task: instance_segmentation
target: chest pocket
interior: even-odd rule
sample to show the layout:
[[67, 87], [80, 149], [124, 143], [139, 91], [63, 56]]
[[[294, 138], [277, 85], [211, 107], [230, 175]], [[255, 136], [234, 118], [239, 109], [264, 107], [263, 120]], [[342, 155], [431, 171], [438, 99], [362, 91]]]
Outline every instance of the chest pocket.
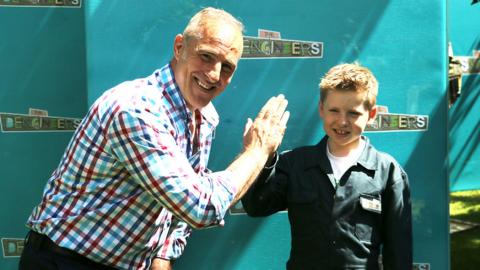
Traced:
[[352, 201], [355, 210], [353, 218], [354, 226], [353, 225], [354, 234], [359, 241], [367, 245], [380, 243], [381, 220], [382, 204], [381, 196], [382, 192], [382, 184], [372, 175], [370, 175], [363, 171], [352, 171], [350, 179], [356, 179], [350, 182], [352, 186], [356, 198]]
[[[326, 189], [319, 184], [326, 180], [329, 185], [328, 179], [319, 178], [319, 173], [316, 173], [315, 169], [308, 171], [304, 171], [289, 183], [288, 192], [288, 210], [290, 222], [292, 230], [292, 235], [295, 239], [293, 240], [301, 240], [317, 239], [321, 234], [328, 233], [323, 231], [327, 226], [330, 220], [330, 212], [328, 204], [324, 202], [325, 198], [333, 198], [332, 188]], [[331, 195], [325, 196], [322, 192], [332, 193]]]

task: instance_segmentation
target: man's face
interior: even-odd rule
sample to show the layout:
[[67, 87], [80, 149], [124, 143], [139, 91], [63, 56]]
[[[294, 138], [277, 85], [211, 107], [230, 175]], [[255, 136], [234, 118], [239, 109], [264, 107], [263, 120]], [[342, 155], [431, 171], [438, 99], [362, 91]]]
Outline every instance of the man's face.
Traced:
[[320, 115], [323, 120], [324, 129], [329, 137], [329, 148], [332, 154], [339, 156], [344, 156], [354, 149], [358, 146], [360, 136], [364, 130], [368, 122], [374, 120], [376, 113], [376, 106], [369, 111], [364, 107], [364, 100], [366, 93], [359, 93], [352, 91], [330, 91], [323, 103], [320, 103], [319, 109]]
[[226, 24], [222, 22], [211, 22], [201, 29], [203, 35], [201, 39], [192, 38], [188, 41], [181, 35], [177, 35], [174, 45], [175, 55], [172, 65], [176, 81], [185, 100], [190, 110], [200, 109], [206, 106], [212, 99], [220, 94], [227, 86], [230, 82], [235, 71], [243, 49], [243, 38], [241, 33], [234, 26]]

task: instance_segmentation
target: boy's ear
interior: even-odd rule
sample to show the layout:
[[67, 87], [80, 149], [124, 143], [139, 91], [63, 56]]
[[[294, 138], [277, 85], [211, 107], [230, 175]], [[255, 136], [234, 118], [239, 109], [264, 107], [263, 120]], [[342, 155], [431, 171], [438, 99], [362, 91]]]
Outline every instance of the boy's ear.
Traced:
[[319, 101], [318, 109], [320, 117], [323, 118], [324, 116], [323, 109], [324, 111], [324, 109], [322, 101]]
[[377, 106], [375, 105], [370, 109], [369, 113], [369, 117], [368, 122], [369, 124], [373, 123], [374, 119], [375, 120], [377, 113]]

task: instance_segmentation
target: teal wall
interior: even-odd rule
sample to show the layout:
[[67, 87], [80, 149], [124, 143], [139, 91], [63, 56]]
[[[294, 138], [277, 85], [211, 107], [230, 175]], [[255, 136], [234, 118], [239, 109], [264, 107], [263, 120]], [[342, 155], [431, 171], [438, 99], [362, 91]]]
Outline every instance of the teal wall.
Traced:
[[[146, 76], [171, 59], [173, 40], [176, 34], [182, 31], [188, 20], [200, 7], [213, 6], [224, 8], [240, 18], [246, 26], [246, 36], [256, 36], [259, 28], [281, 32], [282, 38], [324, 42], [324, 57], [308, 59], [243, 59], [229, 88], [214, 102], [222, 119], [217, 131], [209, 168], [216, 170], [224, 169], [241, 149], [241, 139], [245, 118], [254, 116], [268, 97], [283, 92], [289, 100], [289, 108], [292, 113], [282, 150], [306, 144], [315, 144], [324, 134], [317, 114], [318, 90], [317, 86], [321, 75], [335, 64], [358, 60], [373, 70], [380, 82], [380, 93], [378, 103], [389, 107], [390, 112], [427, 115], [431, 118], [427, 132], [369, 133], [369, 137], [378, 148], [391, 154], [401, 162], [410, 175], [414, 212], [414, 261], [420, 263], [430, 263], [430, 269], [449, 269], [448, 187], [447, 170], [446, 41], [446, 3], [434, 0], [352, 1], [301, 0], [293, 1], [142, 1], [142, 5], [127, 1], [106, 2], [97, 0], [86, 2], [88, 96], [89, 104], [105, 90], [123, 81]], [[288, 256], [290, 239], [286, 214], [277, 214], [267, 218], [253, 219], [243, 215], [227, 215], [225, 227], [193, 232], [184, 256], [176, 263], [176, 269], [276, 269], [283, 269]]]
[[[0, 7], [0, 113], [28, 114], [29, 108], [35, 108], [47, 110], [51, 116], [56, 116], [77, 118], [83, 116], [86, 111], [85, 42], [83, 9]], [[43, 188], [49, 176], [58, 163], [72, 132], [0, 133], [0, 238], [24, 238], [27, 232], [25, 223], [35, 204], [40, 201]], [[17, 269], [18, 258], [4, 258], [0, 250], [0, 270]]]
[[[480, 108], [480, 74], [464, 74], [462, 78], [462, 92], [460, 96], [451, 108], [449, 112], [449, 134], [450, 150], [449, 154], [450, 162], [450, 186], [452, 191], [480, 189], [480, 120], [479, 116]], [[453, 47], [454, 56], [468, 56], [472, 57], [474, 50], [480, 51], [480, 33], [479, 29], [480, 21], [480, 3], [471, 6], [471, 1], [451, 0], [449, 4], [449, 37]]]
[[[110, 1], [88, 0], [81, 9], [17, 8], [0, 8], [0, 112], [26, 113], [29, 107], [47, 109], [52, 116], [81, 117], [87, 108], [103, 91], [123, 81], [146, 76], [171, 59], [174, 36], [181, 32], [191, 15], [203, 6], [216, 6], [228, 10], [244, 22], [247, 36], [256, 36], [259, 28], [281, 32], [282, 38], [324, 42], [324, 58], [241, 60], [236, 74], [229, 88], [214, 101], [221, 118], [209, 167], [214, 170], [224, 169], [240, 150], [242, 131], [246, 117], [253, 117], [268, 97], [280, 93], [288, 97], [291, 117], [282, 150], [317, 142], [324, 134], [317, 114], [318, 84], [321, 75], [335, 64], [357, 60], [374, 71], [380, 83], [379, 104], [387, 106], [392, 113], [418, 114], [430, 116], [429, 130], [422, 132], [368, 133], [377, 148], [390, 153], [404, 166], [410, 176], [414, 213], [414, 261], [420, 263], [429, 263], [432, 269], [449, 269], [447, 147], [446, 66], [446, 5], [443, 1], [383, 0], [347, 1], [307, 0], [285, 1], [196, 1], [174, 0]], [[225, 227], [193, 232], [184, 256], [175, 264], [176, 269], [250, 269], [283, 269], [288, 256], [290, 239], [286, 214], [280, 213], [264, 219], [253, 219], [243, 215], [227, 215]], [[0, 133], [1, 199], [0, 210], [3, 217], [0, 226], [0, 237], [23, 237], [26, 230], [23, 225], [33, 206], [38, 200], [46, 180], [58, 161], [71, 133]], [[0, 259], [0, 269], [16, 269], [17, 259]]]

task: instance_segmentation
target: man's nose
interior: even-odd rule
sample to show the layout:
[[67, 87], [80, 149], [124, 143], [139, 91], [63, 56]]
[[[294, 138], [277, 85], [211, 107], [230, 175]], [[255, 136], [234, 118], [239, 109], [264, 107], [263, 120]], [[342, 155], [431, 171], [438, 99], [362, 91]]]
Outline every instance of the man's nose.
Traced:
[[207, 73], [207, 76], [209, 80], [211, 83], [215, 83], [219, 81], [221, 72], [222, 63], [221, 62], [217, 62], [213, 64], [212, 65]]

